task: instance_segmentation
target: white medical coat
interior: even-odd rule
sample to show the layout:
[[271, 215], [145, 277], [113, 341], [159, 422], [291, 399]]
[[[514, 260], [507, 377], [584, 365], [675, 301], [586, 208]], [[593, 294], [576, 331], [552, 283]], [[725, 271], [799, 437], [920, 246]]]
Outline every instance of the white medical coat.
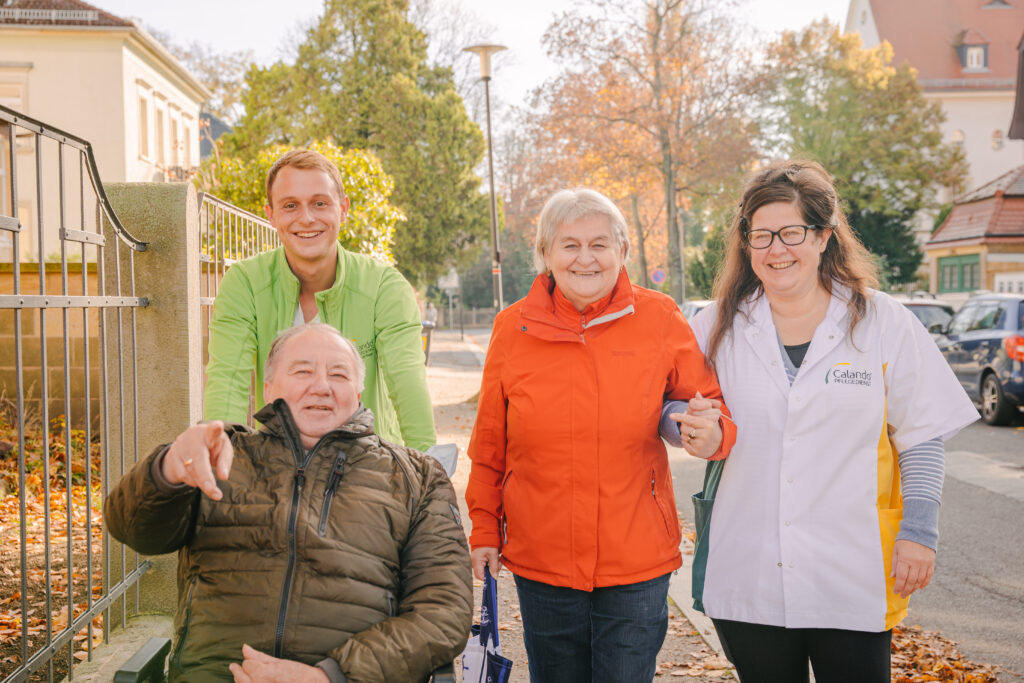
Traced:
[[[948, 438], [979, 416], [922, 324], [903, 306], [885, 294], [870, 291], [867, 315], [858, 325], [851, 342], [848, 332], [848, 289], [836, 283], [825, 319], [818, 327], [792, 386], [788, 382], [768, 299], [761, 295], [744, 302], [717, 354], [716, 365], [724, 399], [738, 427], [738, 439], [725, 464], [710, 523], [708, 562], [702, 602], [710, 617], [795, 628], [837, 628], [876, 632], [891, 628], [905, 617], [907, 601], [892, 592], [891, 555], [903, 512], [896, 452], [937, 437]], [[714, 304], [690, 321], [701, 347], [705, 348], [719, 310]]]

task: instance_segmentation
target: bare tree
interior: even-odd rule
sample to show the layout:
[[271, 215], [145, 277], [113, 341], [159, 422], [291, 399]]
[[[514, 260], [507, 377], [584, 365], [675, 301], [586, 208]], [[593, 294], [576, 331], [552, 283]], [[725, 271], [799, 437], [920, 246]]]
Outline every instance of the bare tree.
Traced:
[[680, 302], [684, 297], [679, 215], [681, 208], [722, 187], [723, 178], [742, 172], [755, 157], [756, 123], [744, 113], [756, 83], [746, 76], [748, 59], [735, 42], [736, 23], [714, 0], [595, 0], [585, 14], [579, 11], [562, 14], [547, 31], [543, 41], [550, 56], [564, 65], [563, 73], [536, 91], [536, 102], [541, 108], [541, 144], [559, 163], [576, 166], [576, 176], [614, 175], [614, 181], [624, 186], [623, 198], [652, 192], [652, 179], [656, 179], [663, 201], [671, 295]]

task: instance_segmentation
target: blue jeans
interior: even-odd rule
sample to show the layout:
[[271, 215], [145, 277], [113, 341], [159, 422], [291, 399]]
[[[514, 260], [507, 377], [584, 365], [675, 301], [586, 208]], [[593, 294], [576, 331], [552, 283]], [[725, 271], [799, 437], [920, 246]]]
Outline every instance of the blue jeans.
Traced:
[[656, 658], [665, 638], [668, 620], [667, 599], [669, 574], [639, 583], [595, 589], [591, 592], [556, 586], [515, 576], [532, 683], [633, 683], [652, 680], [656, 669]]

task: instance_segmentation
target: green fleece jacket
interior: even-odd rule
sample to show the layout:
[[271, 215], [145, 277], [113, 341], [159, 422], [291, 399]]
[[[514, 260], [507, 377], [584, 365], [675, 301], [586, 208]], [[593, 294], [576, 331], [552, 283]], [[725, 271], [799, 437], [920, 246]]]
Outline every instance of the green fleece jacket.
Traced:
[[[383, 265], [369, 257], [340, 249], [334, 286], [315, 295], [320, 321], [332, 325], [356, 343], [367, 370], [361, 401], [376, 417], [376, 432], [386, 440], [424, 451], [436, 441], [430, 397], [426, 382], [419, 313], [412, 288], [396, 269]], [[283, 248], [277, 248], [231, 265], [220, 284], [209, 326], [209, 356], [204, 406], [205, 418], [244, 423], [249, 413], [251, 373], [256, 370], [255, 406], [263, 406], [263, 370], [271, 343], [279, 331], [293, 326], [299, 297], [300, 284], [288, 265]]]

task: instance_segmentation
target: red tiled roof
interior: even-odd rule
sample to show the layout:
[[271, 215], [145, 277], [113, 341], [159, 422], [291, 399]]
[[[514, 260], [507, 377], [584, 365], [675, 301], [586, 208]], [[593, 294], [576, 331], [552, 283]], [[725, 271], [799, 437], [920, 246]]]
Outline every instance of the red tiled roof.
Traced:
[[1024, 166], [1020, 166], [958, 199], [949, 215], [928, 241], [928, 246], [941, 246], [949, 242], [967, 240], [1000, 241], [1024, 241]]
[[995, 179], [963, 195], [954, 201], [958, 204], [964, 204], [995, 196], [1000, 192], [1004, 196], [1019, 196], [1024, 197], [1024, 166], [1020, 166], [1007, 172]]
[[129, 27], [133, 26], [132, 22], [102, 10], [82, 0], [9, 0], [5, 3], [0, 2], [0, 25], [79, 26], [96, 26]]
[[[1024, 24], [1024, 0], [1010, 0], [1006, 6], [981, 0], [869, 0], [880, 39], [889, 41], [893, 47], [895, 65], [907, 62], [917, 70], [919, 81], [925, 89], [954, 89], [986, 87], [1012, 89], [1016, 81], [1018, 56], [1017, 47]], [[979, 36], [988, 46], [988, 72], [964, 72], [955, 48], [960, 44], [974, 44]]]
[[972, 28], [962, 31], [958, 44], [971, 45], [985, 45], [989, 43], [989, 40], [980, 32]]

